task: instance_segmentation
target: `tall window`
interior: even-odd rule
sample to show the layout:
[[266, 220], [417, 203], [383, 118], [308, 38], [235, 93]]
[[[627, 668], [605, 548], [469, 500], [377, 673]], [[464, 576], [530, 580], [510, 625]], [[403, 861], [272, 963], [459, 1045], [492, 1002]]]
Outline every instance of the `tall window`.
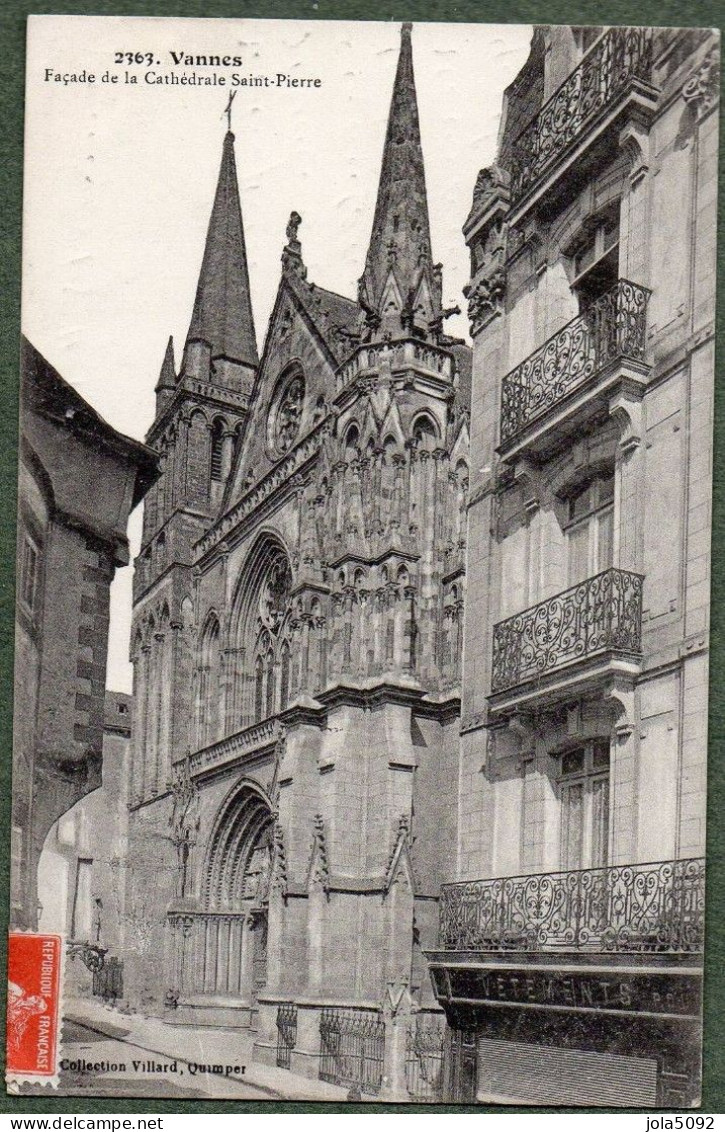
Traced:
[[610, 567], [613, 563], [614, 483], [614, 471], [607, 471], [597, 476], [570, 496], [567, 501], [568, 516], [566, 529], [568, 548], [568, 585], [574, 585]]
[[561, 809], [561, 853], [562, 867], [567, 870], [607, 866], [608, 860], [610, 778], [610, 749], [608, 740], [598, 739], [561, 755], [561, 769], [559, 782]]
[[396, 444], [393, 437], [388, 436], [383, 443], [383, 458], [381, 482], [381, 503], [386, 512], [385, 518], [392, 517], [388, 509], [392, 506], [394, 500], [395, 486], [395, 466], [394, 459], [396, 452]]
[[344, 459], [347, 464], [352, 463], [359, 455], [359, 433], [356, 425], [351, 425], [348, 429], [345, 439], [344, 452]]
[[199, 691], [199, 724], [200, 740], [203, 745], [216, 740], [220, 719], [220, 706], [219, 702], [220, 690], [220, 643], [221, 637], [219, 623], [215, 616], [208, 623], [202, 640]]
[[270, 650], [267, 656], [266, 675], [266, 714], [267, 718], [271, 717], [274, 713], [275, 709], [275, 668], [274, 653]]
[[280, 710], [283, 710], [287, 705], [289, 700], [290, 686], [290, 651], [288, 643], [284, 641], [281, 647], [280, 654]]
[[262, 720], [264, 699], [264, 663], [261, 656], [258, 656], [255, 663], [254, 713], [254, 722], [259, 722]]
[[611, 289], [617, 282], [619, 275], [619, 240], [620, 234], [619, 205], [616, 209], [609, 212], [599, 220], [596, 226], [579, 245], [573, 257], [574, 280], [571, 286], [578, 298], [581, 312], [597, 298]]
[[236, 625], [231, 628], [239, 649], [251, 659], [244, 665], [248, 674], [244, 682], [248, 689], [242, 696], [239, 686], [234, 698], [234, 712], [240, 712], [242, 725], [246, 727], [271, 717], [284, 708], [294, 690], [290, 646], [290, 636], [292, 621], [292, 571], [286, 555], [278, 544], [264, 540], [257, 547], [245, 570], [253, 579], [245, 593]]
[[211, 466], [210, 470], [211, 474], [211, 481], [218, 482], [222, 481], [223, 459], [223, 425], [220, 420], [216, 420], [212, 428], [211, 437]]

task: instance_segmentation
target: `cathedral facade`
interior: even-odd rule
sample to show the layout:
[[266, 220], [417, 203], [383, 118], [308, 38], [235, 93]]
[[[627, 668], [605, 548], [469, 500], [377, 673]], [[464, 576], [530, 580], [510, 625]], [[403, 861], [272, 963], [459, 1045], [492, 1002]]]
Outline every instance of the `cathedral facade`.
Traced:
[[355, 300], [329, 291], [307, 279], [296, 212], [290, 218], [279, 286], [261, 358], [255, 333], [232, 132], [226, 134], [192, 319], [178, 371], [170, 340], [156, 389], [156, 415], [147, 442], [159, 455], [163, 473], [146, 501], [141, 553], [136, 562], [132, 643], [135, 705], [128, 850], [126, 975], [129, 1000], [170, 1020], [254, 1029], [256, 1056], [304, 1074], [345, 1081], [339, 1058], [347, 1040], [363, 1043], [367, 1092], [402, 1089], [403, 1037], [413, 1015], [433, 1026], [443, 1018], [431, 988], [424, 951], [437, 943], [439, 886], [456, 873], [461, 658], [471, 354], [464, 342], [445, 334], [440, 265], [433, 262], [409, 27], [403, 28], [370, 243]]

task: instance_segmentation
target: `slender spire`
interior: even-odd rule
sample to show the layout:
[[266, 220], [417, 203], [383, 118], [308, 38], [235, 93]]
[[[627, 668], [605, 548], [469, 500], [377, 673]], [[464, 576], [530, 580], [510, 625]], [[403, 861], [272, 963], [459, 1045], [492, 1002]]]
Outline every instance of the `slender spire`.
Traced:
[[374, 333], [379, 330], [383, 336], [397, 337], [415, 332], [428, 335], [430, 327], [440, 323], [440, 274], [433, 266], [424, 168], [412, 57], [411, 24], [402, 24], [401, 45], [387, 127], [373, 227], [363, 275], [359, 283], [359, 301], [365, 312], [368, 328]]
[[155, 392], [175, 388], [176, 382], [173, 336], [169, 336], [167, 345]]
[[212, 360], [222, 359], [254, 367], [259, 364], [250, 296], [248, 268], [234, 154], [234, 134], [228, 130], [224, 140], [221, 164], [187, 342], [203, 341], [210, 347]]

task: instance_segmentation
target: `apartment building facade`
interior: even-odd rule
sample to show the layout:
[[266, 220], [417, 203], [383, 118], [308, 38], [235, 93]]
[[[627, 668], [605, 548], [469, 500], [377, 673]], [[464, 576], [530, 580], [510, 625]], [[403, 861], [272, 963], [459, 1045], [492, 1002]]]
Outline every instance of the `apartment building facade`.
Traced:
[[535, 28], [530, 57], [505, 94], [497, 163], [480, 172], [464, 234], [472, 256], [468, 308], [474, 344], [457, 876], [441, 893], [439, 949], [428, 953], [437, 995], [451, 1027], [447, 1090], [448, 1099], [668, 1106], [693, 1104], [699, 1098], [707, 728], [707, 683], [719, 65], [718, 36], [697, 29]]

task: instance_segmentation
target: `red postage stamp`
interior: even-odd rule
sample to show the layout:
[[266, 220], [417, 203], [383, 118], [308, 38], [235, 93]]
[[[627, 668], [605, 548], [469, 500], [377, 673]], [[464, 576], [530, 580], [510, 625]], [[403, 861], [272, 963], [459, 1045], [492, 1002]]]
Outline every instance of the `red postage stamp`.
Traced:
[[62, 942], [59, 935], [10, 932], [9, 937], [8, 956], [7, 1073], [40, 1078], [51, 1078], [57, 1073]]

